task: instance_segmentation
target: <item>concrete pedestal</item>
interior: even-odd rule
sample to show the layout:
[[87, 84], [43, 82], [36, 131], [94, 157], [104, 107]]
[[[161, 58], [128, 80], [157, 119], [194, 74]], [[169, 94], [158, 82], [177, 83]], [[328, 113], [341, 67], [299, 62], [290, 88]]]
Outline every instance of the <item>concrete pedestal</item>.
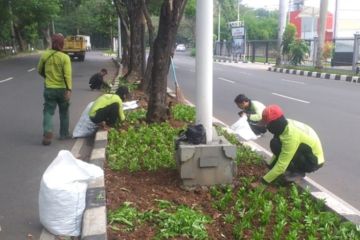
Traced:
[[182, 141], [176, 151], [176, 156], [177, 166], [184, 186], [209, 186], [217, 184], [228, 184], [232, 183], [233, 179], [236, 175], [236, 164], [234, 160], [236, 156], [236, 146], [232, 145], [222, 136], [214, 136], [213, 142], [209, 144], [192, 145]]

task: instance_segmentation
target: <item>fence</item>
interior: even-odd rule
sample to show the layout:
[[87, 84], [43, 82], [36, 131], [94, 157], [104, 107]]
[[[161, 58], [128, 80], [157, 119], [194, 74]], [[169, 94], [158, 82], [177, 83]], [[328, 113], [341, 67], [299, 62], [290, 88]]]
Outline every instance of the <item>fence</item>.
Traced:
[[276, 54], [277, 54], [276, 45], [277, 40], [254, 40], [246, 41], [244, 45], [246, 49], [243, 49], [244, 54], [235, 54], [233, 43], [229, 41], [224, 40], [219, 42], [219, 41], [215, 42], [214, 47], [214, 56], [218, 58], [226, 58], [235, 61], [241, 61], [239, 60], [245, 61], [271, 63], [275, 62]]

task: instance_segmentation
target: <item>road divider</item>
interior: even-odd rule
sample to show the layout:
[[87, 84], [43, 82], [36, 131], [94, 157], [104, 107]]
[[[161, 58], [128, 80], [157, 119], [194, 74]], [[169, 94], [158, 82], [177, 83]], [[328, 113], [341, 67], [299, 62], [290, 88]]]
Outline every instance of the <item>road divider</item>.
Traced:
[[307, 101], [295, 98], [283, 95], [276, 93], [272, 93], [273, 95], [281, 97], [292, 100], [308, 104], [311, 102]]

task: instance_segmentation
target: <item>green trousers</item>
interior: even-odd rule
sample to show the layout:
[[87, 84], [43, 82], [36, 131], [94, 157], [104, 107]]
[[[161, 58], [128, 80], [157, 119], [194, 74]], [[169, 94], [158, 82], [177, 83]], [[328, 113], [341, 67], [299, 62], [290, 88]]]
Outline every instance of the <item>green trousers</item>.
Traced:
[[65, 137], [69, 136], [69, 108], [70, 102], [65, 100], [64, 95], [66, 89], [57, 89], [45, 88], [43, 94], [44, 98], [43, 119], [43, 129], [44, 133], [53, 133], [53, 116], [55, 112], [57, 104], [59, 108], [60, 126], [60, 137]]

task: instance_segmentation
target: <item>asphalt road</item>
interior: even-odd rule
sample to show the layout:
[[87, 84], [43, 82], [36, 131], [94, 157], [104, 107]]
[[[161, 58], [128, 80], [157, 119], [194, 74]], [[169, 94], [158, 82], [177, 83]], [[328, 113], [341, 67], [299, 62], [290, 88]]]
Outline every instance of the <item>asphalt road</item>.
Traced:
[[[0, 217], [0, 239], [9, 240], [17, 240], [26, 239], [28, 234], [33, 235], [33, 239], [39, 239], [42, 228], [38, 215], [38, 194], [41, 177], [46, 168], [56, 156], [59, 150], [64, 149], [71, 150], [76, 140], [57, 141], [59, 126], [58, 113], [54, 115], [55, 139], [50, 146], [41, 146], [42, 132], [43, 80], [37, 73], [35, 69], [40, 55], [33, 55], [0, 60], [0, 107], [1, 111], [0, 120]], [[70, 109], [70, 132], [73, 129], [83, 110], [88, 103], [96, 98], [101, 93], [92, 91], [87, 87], [90, 76], [102, 68], [114, 68], [111, 58], [103, 56], [100, 52], [88, 52], [84, 62], [73, 62], [73, 90]], [[110, 73], [107, 77], [112, 77]]]
[[[237, 94], [244, 93], [252, 99], [262, 101], [265, 105], [278, 104], [283, 108], [286, 117], [304, 122], [313, 127], [321, 139], [325, 154], [326, 164], [318, 171], [308, 175], [314, 180], [356, 208], [360, 210], [360, 179], [359, 175], [360, 163], [360, 149], [358, 144], [360, 133], [359, 123], [360, 117], [360, 85], [341, 81], [330, 80], [278, 73], [266, 71], [267, 65], [246, 63], [228, 64], [214, 62], [213, 67], [213, 108], [214, 116], [229, 125], [233, 124], [238, 118], [237, 114], [238, 110], [233, 101]], [[185, 97], [192, 103], [196, 102], [196, 90], [195, 59], [189, 56], [189, 53], [182, 53], [176, 52], [174, 59], [178, 82]], [[255, 141], [268, 150], [268, 145], [272, 135], [268, 133], [265, 136]], [[173, 89], [173, 82], [169, 79], [169, 87]]]

